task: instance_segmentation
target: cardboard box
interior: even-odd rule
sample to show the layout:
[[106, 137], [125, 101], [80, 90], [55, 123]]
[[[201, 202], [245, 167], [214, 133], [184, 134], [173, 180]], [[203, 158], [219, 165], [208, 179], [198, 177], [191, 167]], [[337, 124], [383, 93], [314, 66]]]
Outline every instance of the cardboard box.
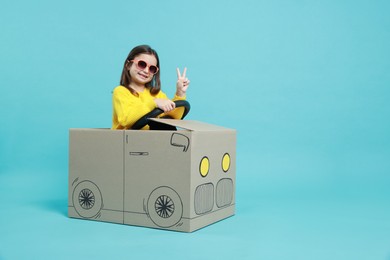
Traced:
[[93, 220], [187, 232], [191, 232], [233, 215], [235, 211], [236, 138], [236, 130], [225, 128], [196, 121], [165, 119], [153, 119], [154, 121], [178, 127], [178, 131], [109, 130], [111, 129], [70, 129], [69, 160], [69, 184], [68, 211], [69, 217]]

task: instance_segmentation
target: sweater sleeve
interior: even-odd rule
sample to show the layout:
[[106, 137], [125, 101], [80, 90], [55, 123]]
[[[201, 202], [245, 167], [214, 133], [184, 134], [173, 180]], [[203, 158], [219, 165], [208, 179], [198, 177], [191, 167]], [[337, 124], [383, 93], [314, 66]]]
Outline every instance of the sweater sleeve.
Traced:
[[122, 126], [123, 128], [127, 128], [134, 124], [141, 117], [155, 108], [155, 104], [152, 99], [148, 103], [143, 102], [137, 97], [133, 95], [130, 91], [125, 88], [120, 86], [114, 89], [113, 94], [113, 108], [117, 118], [118, 124]]

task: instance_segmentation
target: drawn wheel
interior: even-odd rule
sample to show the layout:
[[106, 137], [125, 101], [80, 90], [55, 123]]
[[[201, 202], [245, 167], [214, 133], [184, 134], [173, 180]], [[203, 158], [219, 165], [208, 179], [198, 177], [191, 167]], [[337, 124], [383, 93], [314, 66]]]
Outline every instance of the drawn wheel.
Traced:
[[147, 203], [147, 207], [149, 215], [152, 221], [158, 226], [167, 228], [175, 225], [181, 220], [183, 212], [183, 207], [182, 202], [178, 194], [172, 189], [168, 187], [159, 187], [153, 191], [150, 195]]
[[78, 202], [83, 209], [88, 210], [92, 208], [94, 206], [95, 202], [95, 197], [93, 192], [89, 189], [85, 188], [79, 194]]
[[172, 216], [174, 212], [175, 208], [174, 202], [173, 201], [170, 197], [165, 195], [160, 195], [162, 196], [158, 197], [155, 203], [155, 210], [158, 215], [163, 218], [168, 218]]
[[83, 181], [78, 183], [74, 189], [72, 198], [74, 207], [76, 211], [81, 217], [86, 218], [92, 218], [96, 216], [100, 211], [103, 206], [101, 193], [98, 187], [93, 183], [89, 181]]

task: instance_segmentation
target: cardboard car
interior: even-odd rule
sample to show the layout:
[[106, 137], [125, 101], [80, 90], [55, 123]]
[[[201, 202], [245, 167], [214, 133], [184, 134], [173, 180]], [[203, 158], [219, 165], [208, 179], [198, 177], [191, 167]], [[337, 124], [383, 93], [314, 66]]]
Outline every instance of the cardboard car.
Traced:
[[175, 130], [122, 130], [100, 129], [69, 129], [69, 182], [68, 211], [69, 217], [172, 230], [186, 232], [191, 232], [218, 221], [235, 214], [236, 138], [236, 130], [191, 120], [180, 120], [157, 118], [148, 118], [156, 123], [171, 126]]

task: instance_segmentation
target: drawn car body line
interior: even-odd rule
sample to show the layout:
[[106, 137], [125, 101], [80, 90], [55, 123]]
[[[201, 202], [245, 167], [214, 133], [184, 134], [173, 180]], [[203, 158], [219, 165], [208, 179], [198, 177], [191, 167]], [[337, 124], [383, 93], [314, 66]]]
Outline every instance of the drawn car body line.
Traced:
[[[197, 216], [190, 218], [192, 217], [187, 217], [183, 216], [182, 219], [192, 220], [195, 219], [202, 217], [206, 214], [209, 214], [223, 210], [226, 208], [228, 208], [236, 205], [237, 204], [233, 203], [229, 205], [221, 208], [216, 207], [216, 209], [201, 215], [197, 215]], [[123, 213], [130, 214], [148, 215], [148, 213], [147, 212], [143, 212], [127, 211], [122, 210], [108, 209], [104, 208], [100, 210], [103, 211], [110, 211]], [[75, 207], [71, 205], [67, 205], [69, 206], [68, 207], [73, 208]], [[86, 219], [92, 219], [90, 218], [83, 218]]]

